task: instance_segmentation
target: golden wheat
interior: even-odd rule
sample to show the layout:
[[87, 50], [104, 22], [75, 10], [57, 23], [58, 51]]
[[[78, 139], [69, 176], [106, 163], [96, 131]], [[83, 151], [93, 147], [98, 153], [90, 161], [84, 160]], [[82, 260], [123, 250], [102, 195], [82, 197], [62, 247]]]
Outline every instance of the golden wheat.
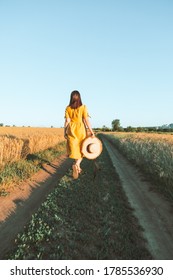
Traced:
[[22, 158], [24, 158], [30, 153], [32, 154], [49, 148], [54, 146], [58, 143], [63, 140], [63, 128], [47, 128], [13, 127], [1, 127], [0, 130], [0, 167], [10, 162], [16, 161]]
[[136, 163], [137, 165], [142, 167], [145, 171], [161, 181], [166, 187], [169, 186], [173, 187], [173, 181], [172, 183], [173, 173], [173, 136], [169, 134], [158, 134], [152, 133], [154, 134], [142, 133], [115, 133], [109, 136], [111, 138], [120, 150], [126, 155], [128, 159]]

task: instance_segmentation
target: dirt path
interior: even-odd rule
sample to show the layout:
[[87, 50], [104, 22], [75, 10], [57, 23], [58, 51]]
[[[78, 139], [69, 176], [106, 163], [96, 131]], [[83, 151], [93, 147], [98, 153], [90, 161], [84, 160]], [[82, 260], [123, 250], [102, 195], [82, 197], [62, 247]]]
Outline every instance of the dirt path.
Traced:
[[[134, 213], [143, 229], [144, 238], [148, 241], [148, 248], [154, 259], [173, 259], [173, 218], [172, 220], [173, 207], [162, 197], [158, 194], [152, 191], [151, 185], [145, 181], [143, 175], [127, 161], [104, 136], [103, 141], [118, 175], [119, 175], [122, 185], [131, 206], [134, 210]], [[65, 174], [71, 165], [71, 161], [64, 156], [60, 156], [59, 160], [50, 165], [44, 165], [42, 170], [38, 173], [28, 182], [20, 186], [20, 190], [16, 188], [7, 198], [0, 197], [0, 260], [4, 255], [13, 245], [14, 239], [18, 233], [22, 230], [26, 223], [30, 220], [31, 216], [45, 199], [48, 193], [52, 191], [60, 180]], [[107, 194], [108, 187], [107, 177], [114, 178], [111, 174], [103, 176], [103, 172], [101, 172], [96, 181], [90, 186], [89, 193], [85, 187], [85, 180], [89, 177], [84, 175], [82, 179], [68, 190], [62, 190], [64, 196], [70, 200], [66, 206], [67, 218], [64, 213], [64, 202], [60, 199], [59, 204], [62, 204], [62, 216], [73, 223], [78, 222], [80, 212], [81, 218], [86, 220], [83, 227], [89, 228], [91, 224], [86, 224], [88, 215], [94, 219], [92, 208], [93, 207], [95, 215], [100, 215], [99, 209], [107, 210], [106, 215], [110, 216], [109, 209], [110, 205], [107, 201], [113, 197]], [[112, 233], [110, 240], [114, 240], [117, 246], [116, 231], [113, 227], [117, 218], [115, 212], [108, 220], [112, 219]], [[85, 213], [79, 204], [77, 208], [75, 202], [82, 200], [86, 205]], [[80, 254], [74, 256], [74, 247], [71, 252], [71, 258], [79, 258]], [[112, 179], [111, 186], [115, 190], [115, 179]], [[68, 217], [69, 213], [74, 213], [74, 219]], [[83, 251], [80, 256], [84, 258], [84, 247], [80, 247]], [[101, 238], [98, 246], [103, 246]], [[96, 198], [98, 201], [98, 205], [95, 210]], [[91, 236], [89, 235], [88, 243], [91, 243]], [[100, 232], [103, 221], [98, 228]], [[111, 256], [113, 257], [117, 255], [113, 252]], [[82, 227], [82, 223], [75, 227]], [[104, 218], [104, 213], [101, 213], [101, 217]], [[68, 196], [65, 195], [64, 192], [68, 192]], [[60, 239], [61, 245], [64, 239]], [[110, 252], [108, 252], [108, 258], [110, 258]], [[67, 247], [65, 240], [64, 247]], [[79, 245], [78, 241], [74, 246]], [[110, 173], [109, 166], [107, 171]], [[101, 193], [101, 184], [103, 189]], [[84, 236], [80, 236], [79, 240]], [[103, 160], [104, 166], [106, 164]], [[99, 194], [100, 197], [95, 196]], [[90, 202], [88, 205], [88, 199]], [[95, 223], [95, 220], [91, 222]], [[103, 240], [106, 240], [104, 236]]]
[[11, 246], [16, 235], [22, 230], [24, 226], [30, 219], [33, 213], [36, 212], [41, 203], [45, 200], [46, 196], [52, 191], [68, 169], [72, 163], [65, 156], [61, 156], [61, 157], [50, 165], [44, 165], [42, 170], [32, 177], [30, 181], [23, 184], [18, 188], [17, 188], [7, 197], [0, 197], [0, 258], [1, 260], [4, 254]]
[[126, 259], [133, 260], [153, 259], [146, 246], [146, 241], [142, 235], [142, 230], [131, 208], [123, 190], [117, 173], [116, 173], [105, 147], [102, 153], [96, 161], [97, 165], [97, 170], [93, 161], [85, 159], [82, 163], [82, 167], [83, 171], [78, 180], [72, 180], [71, 171], [65, 172], [63, 177], [57, 185], [45, 199], [37, 211], [13, 244], [12, 248], [4, 255], [4, 259], [20, 259], [24, 260], [31, 259], [35, 260], [39, 259], [46, 260], [95, 260], [122, 260]]
[[152, 191], [151, 184], [144, 179], [142, 174], [124, 158], [110, 142], [103, 136], [103, 140], [111, 159], [114, 166], [116, 170], [119, 175], [122, 185], [135, 214], [138, 219], [140, 224], [144, 230], [144, 236], [148, 242], [148, 248], [155, 259], [168, 260], [168, 259], [172, 260], [173, 258], [173, 206], [167, 201], [159, 194]]

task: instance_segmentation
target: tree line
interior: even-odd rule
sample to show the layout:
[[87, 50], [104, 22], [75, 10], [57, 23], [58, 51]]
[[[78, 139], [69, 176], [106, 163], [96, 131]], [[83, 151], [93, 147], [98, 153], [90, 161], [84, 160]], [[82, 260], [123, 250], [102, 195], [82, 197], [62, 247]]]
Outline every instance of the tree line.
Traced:
[[112, 131], [123, 132], [173, 132], [173, 128], [171, 127], [166, 127], [162, 126], [158, 127], [152, 126], [154, 127], [137, 127], [129, 126], [125, 128], [122, 127], [119, 119], [114, 119], [111, 124], [111, 128], [108, 127], [104, 125], [103, 126], [102, 128], [98, 128], [95, 130], [108, 131], [106, 132]]

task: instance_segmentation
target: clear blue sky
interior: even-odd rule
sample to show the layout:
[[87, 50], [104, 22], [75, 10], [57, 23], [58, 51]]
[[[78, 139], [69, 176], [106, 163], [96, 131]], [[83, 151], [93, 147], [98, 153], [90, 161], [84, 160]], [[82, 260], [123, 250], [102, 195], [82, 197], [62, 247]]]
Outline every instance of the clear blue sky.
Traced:
[[0, 94], [1, 98], [0, 121], [6, 125], [49, 126], [62, 127], [64, 122], [64, 110], [69, 101], [71, 91], [75, 89], [80, 91], [83, 103], [87, 105], [91, 118], [92, 127], [111, 126], [112, 119], [120, 119], [121, 126], [152, 126], [173, 123], [173, 0], [167, 0], [23, 0], [0, 0]]

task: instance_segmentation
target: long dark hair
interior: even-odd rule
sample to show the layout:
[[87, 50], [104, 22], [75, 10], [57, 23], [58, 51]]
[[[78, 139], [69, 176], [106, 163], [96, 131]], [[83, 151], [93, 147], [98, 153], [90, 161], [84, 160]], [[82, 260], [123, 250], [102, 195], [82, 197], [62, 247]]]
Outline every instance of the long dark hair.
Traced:
[[75, 90], [71, 92], [70, 102], [69, 105], [72, 109], [76, 109], [82, 105], [82, 102], [81, 97], [79, 91]]

